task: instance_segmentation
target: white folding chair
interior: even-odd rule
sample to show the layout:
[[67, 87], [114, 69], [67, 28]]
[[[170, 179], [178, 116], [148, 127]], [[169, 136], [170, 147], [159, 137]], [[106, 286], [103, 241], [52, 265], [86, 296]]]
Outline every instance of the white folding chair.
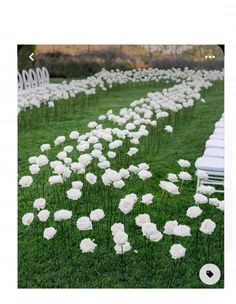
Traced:
[[210, 139], [208, 140], [207, 141], [205, 147], [208, 148], [219, 148], [224, 149], [224, 141], [222, 140], [214, 140]]
[[26, 90], [31, 88], [31, 80], [29, 74], [26, 70], [22, 70], [22, 74], [24, 86], [25, 91]]
[[215, 187], [216, 188], [216, 192], [220, 192], [222, 193], [225, 191], [221, 189], [217, 189], [216, 186], [223, 186], [224, 188], [224, 158], [214, 157], [208, 157], [204, 156], [199, 158], [195, 161], [195, 166], [197, 169], [205, 171], [208, 175], [208, 179], [206, 180], [205, 180], [198, 178], [197, 183], [197, 187], [196, 192], [198, 192], [199, 187], [202, 185], [211, 185]]
[[204, 156], [207, 157], [215, 157], [224, 158], [224, 149], [212, 148], [207, 148], [204, 152]]

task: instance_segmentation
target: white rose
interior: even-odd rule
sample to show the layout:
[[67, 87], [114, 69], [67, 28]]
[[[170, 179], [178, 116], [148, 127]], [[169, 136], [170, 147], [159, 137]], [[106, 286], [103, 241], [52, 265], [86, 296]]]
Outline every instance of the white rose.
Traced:
[[213, 186], [209, 186], [201, 185], [200, 187], [199, 185], [198, 192], [206, 195], [210, 195], [214, 193], [215, 192], [215, 188]]
[[27, 226], [28, 226], [32, 223], [34, 218], [34, 214], [32, 213], [25, 213], [27, 214], [23, 215], [22, 219], [22, 223]]
[[191, 231], [190, 227], [189, 227], [186, 225], [179, 225], [175, 227], [173, 232], [174, 234], [174, 235], [183, 237], [190, 236], [191, 236]]
[[78, 219], [76, 224], [78, 229], [82, 231], [92, 230], [92, 223], [89, 217], [84, 216], [82, 217], [81, 217]]
[[46, 200], [43, 198], [39, 198], [35, 200], [33, 204], [34, 208], [38, 209], [36, 210], [44, 209], [46, 205]]
[[164, 129], [166, 132], [172, 133], [173, 131], [173, 127], [169, 125], [166, 125]]
[[178, 259], [185, 256], [186, 251], [186, 247], [185, 249], [181, 244], [174, 244], [173, 246], [172, 244], [170, 251], [169, 251], [173, 259]]
[[44, 155], [39, 155], [37, 158], [36, 163], [37, 165], [42, 166], [47, 165], [49, 161], [47, 157]]
[[97, 182], [97, 178], [96, 175], [95, 175], [92, 173], [87, 173], [85, 177], [88, 182], [92, 185], [93, 185]]
[[127, 153], [128, 157], [129, 156], [135, 155], [138, 151], [138, 149], [133, 147], [132, 149], [131, 147]]
[[50, 228], [45, 228], [44, 230], [43, 237], [48, 240], [52, 239], [55, 235], [57, 231], [54, 227], [48, 227]]
[[164, 233], [168, 235], [173, 235], [174, 233], [175, 226], [176, 227], [178, 226], [178, 222], [175, 220], [173, 221], [167, 221], [165, 224], [164, 229]]
[[107, 154], [108, 157], [112, 159], [116, 157], [117, 154], [115, 153], [117, 152], [109, 151]]
[[207, 180], [208, 179], [208, 175], [205, 171], [201, 170], [197, 170], [196, 175], [197, 177], [203, 180]]
[[91, 240], [90, 238], [87, 238], [83, 239], [80, 243], [80, 248], [83, 254], [84, 253], [94, 252], [95, 249], [97, 245], [94, 241], [95, 240]]
[[134, 205], [134, 201], [131, 199], [127, 198], [123, 198], [122, 200], [121, 198], [118, 208], [125, 214], [127, 214], [133, 210]]
[[50, 176], [48, 181], [50, 184], [50, 185], [63, 183], [63, 179], [62, 176], [56, 175], [54, 176]]
[[33, 178], [30, 176], [23, 176], [19, 181], [19, 185], [23, 188], [25, 188], [30, 187], [33, 182]]
[[122, 245], [126, 244], [128, 240], [128, 236], [125, 232], [119, 231], [114, 235], [113, 239], [115, 243], [122, 246]]
[[149, 237], [153, 234], [157, 233], [157, 231], [156, 224], [152, 223], [144, 223], [142, 226], [142, 232], [144, 236]]
[[120, 189], [124, 187], [125, 185], [124, 181], [121, 179], [121, 180], [114, 182], [113, 181], [113, 186], [118, 189]]
[[72, 188], [81, 190], [83, 187], [83, 182], [79, 181], [73, 181], [72, 184]]
[[71, 153], [73, 150], [73, 146], [69, 146], [71, 145], [64, 147], [63, 151], [64, 149], [64, 152], [69, 153]]
[[151, 177], [152, 177], [152, 173], [150, 171], [142, 170], [140, 171], [139, 171], [138, 175], [140, 179], [144, 180], [143, 181]]
[[141, 227], [144, 225], [142, 224], [149, 223], [151, 222], [150, 217], [148, 214], [140, 214], [136, 217], [135, 218], [135, 222], [137, 226]]
[[70, 139], [77, 140], [79, 136], [79, 132], [77, 131], [72, 131], [69, 136]]
[[72, 200], [77, 200], [81, 197], [82, 193], [79, 189], [76, 189], [72, 188], [68, 190], [67, 193], [67, 197]]
[[214, 231], [216, 227], [216, 224], [210, 219], [205, 219], [201, 224], [200, 229], [199, 229], [202, 233], [207, 234], [212, 234]]
[[163, 238], [163, 234], [160, 232], [158, 231], [150, 235], [150, 240], [154, 242], [158, 242], [159, 241]]
[[124, 225], [121, 223], [114, 223], [111, 227], [112, 234], [113, 236], [118, 232], [124, 232]]
[[29, 170], [32, 175], [38, 174], [40, 170], [40, 167], [36, 164], [32, 164], [31, 166], [30, 164]]
[[105, 217], [104, 211], [101, 209], [98, 209], [91, 211], [90, 216], [91, 221], [99, 221]]
[[151, 204], [152, 202], [153, 204], [153, 200], [154, 196], [150, 193], [143, 195], [142, 198], [141, 202], [147, 205]]
[[72, 211], [62, 209], [57, 211], [54, 214], [54, 220], [56, 221], [60, 221], [64, 220], [71, 219], [72, 215]]
[[194, 200], [196, 204], [201, 204], [206, 203], [208, 202], [208, 198], [204, 195], [199, 193], [196, 193], [194, 196]]
[[187, 168], [191, 166], [191, 165], [189, 161], [182, 159], [180, 159], [177, 161], [181, 168]]
[[40, 149], [42, 152], [50, 150], [51, 148], [50, 144], [42, 144], [40, 147]]
[[181, 180], [188, 181], [192, 179], [191, 175], [187, 172], [182, 171], [182, 173], [181, 171], [178, 175]]
[[49, 211], [45, 209], [46, 210], [42, 210], [38, 213], [38, 217], [41, 222], [46, 222], [48, 219], [50, 215], [50, 211]]
[[176, 174], [170, 173], [169, 173], [167, 177], [167, 178], [169, 181], [175, 183], [173, 182], [178, 182], [178, 178]]
[[191, 218], [195, 218], [201, 215], [202, 211], [202, 209], [200, 207], [196, 206], [191, 206], [193, 207], [189, 207], [186, 213], [187, 216]]
[[116, 244], [114, 247], [114, 248], [116, 252], [116, 254], [123, 254], [131, 250], [132, 248], [129, 242], [127, 242], [123, 245]]

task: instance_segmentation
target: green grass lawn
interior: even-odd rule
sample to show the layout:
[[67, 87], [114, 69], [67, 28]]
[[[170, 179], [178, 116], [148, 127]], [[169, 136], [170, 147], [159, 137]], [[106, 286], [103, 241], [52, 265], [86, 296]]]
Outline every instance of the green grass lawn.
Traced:
[[[181, 190], [181, 195], [170, 199], [165, 203], [161, 198], [162, 192], [158, 185], [161, 180], [166, 180], [166, 175], [171, 172], [178, 173], [180, 169], [176, 161], [181, 158], [189, 160], [192, 164], [189, 172], [194, 175], [194, 162], [203, 153], [206, 140], [213, 131], [215, 122], [219, 119], [224, 109], [224, 101], [223, 82], [217, 81], [214, 86], [202, 92], [207, 103], [197, 103], [192, 117], [187, 120], [181, 119], [179, 127], [174, 127], [174, 132], [169, 137], [165, 136], [158, 153], [152, 153], [155, 141], [145, 149], [141, 149], [135, 157], [135, 164], [145, 162], [149, 164], [154, 177], [142, 184], [135, 178], [127, 181], [124, 189], [109, 192], [111, 205], [104, 204], [100, 189], [88, 192], [93, 208], [103, 208], [106, 215], [112, 210], [112, 222], [124, 222], [124, 218], [122, 214], [117, 208], [120, 198], [126, 194], [133, 192], [139, 196], [150, 192], [155, 196], [154, 203], [148, 206], [140, 207], [140, 203], [125, 217], [125, 230], [128, 234], [131, 245], [137, 252], [131, 251], [122, 256], [116, 255], [110, 230], [107, 234], [107, 228], [110, 223], [107, 216], [101, 222], [95, 223], [93, 231], [80, 233], [77, 229], [75, 224], [78, 217], [85, 214], [86, 209], [82, 206], [77, 215], [73, 216], [71, 223], [66, 223], [64, 227], [57, 226], [58, 232], [54, 240], [48, 241], [44, 240], [42, 236], [44, 227], [54, 225], [52, 217], [46, 226], [36, 220], [35, 227], [26, 227], [22, 225], [21, 220], [22, 215], [27, 212], [32, 212], [32, 200], [26, 201], [19, 191], [18, 212], [19, 216], [18, 245], [18, 287], [23, 288], [165, 288], [169, 287], [178, 288], [203, 288], [208, 287], [200, 281], [198, 274], [201, 267], [207, 263], [213, 263], [219, 266], [222, 273], [221, 281], [211, 287], [223, 288], [224, 284], [223, 268], [224, 270], [223, 213], [211, 205], [201, 205], [203, 212], [199, 218], [191, 219], [185, 216], [188, 207], [192, 205], [196, 187], [196, 178], [185, 184]], [[19, 148], [19, 176], [29, 175], [27, 157], [40, 154], [40, 145], [44, 143], [52, 143], [55, 138], [60, 135], [69, 135], [70, 131], [77, 130], [82, 133], [87, 130], [87, 123], [96, 119], [98, 115], [103, 114], [110, 109], [117, 113], [120, 108], [128, 106], [131, 101], [144, 96], [149, 92], [163, 89], [166, 84], [153, 85], [147, 86], [129, 87], [113, 89], [100, 95], [98, 104], [93, 103], [79, 112], [68, 112], [64, 120], [56, 121], [51, 121], [26, 132], [19, 130], [18, 142]], [[177, 219], [180, 224], [185, 224], [191, 227], [192, 237], [183, 238], [165, 235], [160, 242], [152, 243], [146, 240], [142, 235], [141, 229], [134, 224], [134, 217], [143, 212], [150, 214], [151, 219], [162, 233], [165, 221]], [[197, 232], [202, 221], [208, 217], [217, 223], [216, 231], [209, 237]], [[83, 237], [94, 238], [98, 246], [93, 254], [82, 254], [79, 247], [80, 242]], [[170, 258], [169, 249], [175, 243], [179, 243], [186, 247], [186, 256], [176, 263]], [[47, 187], [45, 196], [48, 202], [48, 208], [52, 213], [60, 208], [55, 201], [50, 201], [51, 195]], [[40, 197], [34, 187], [32, 193], [33, 199]], [[70, 233], [69, 237], [64, 237], [65, 231]], [[221, 199], [223, 195], [215, 195]]]

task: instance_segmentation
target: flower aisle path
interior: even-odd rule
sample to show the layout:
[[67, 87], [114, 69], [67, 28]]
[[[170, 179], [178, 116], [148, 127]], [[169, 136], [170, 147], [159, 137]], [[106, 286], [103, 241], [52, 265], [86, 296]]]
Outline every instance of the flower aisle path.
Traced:
[[[194, 204], [193, 196], [196, 188], [196, 180], [194, 164], [195, 160], [202, 154], [206, 140], [213, 130], [215, 123], [223, 112], [224, 102], [223, 81], [215, 81], [214, 85], [201, 93], [206, 103], [199, 102], [195, 105], [193, 115], [174, 127], [174, 132], [164, 137], [159, 150], [156, 154], [139, 151], [133, 162], [137, 164], [144, 162], [149, 164], [152, 177], [142, 186], [131, 179], [127, 184], [121, 196], [114, 188], [114, 193], [109, 198], [113, 204], [105, 206], [100, 202], [96, 204], [101, 198], [97, 196], [95, 191], [89, 195], [96, 207], [104, 210], [106, 219], [94, 224], [93, 232], [79, 231], [76, 227], [76, 222], [64, 222], [62, 228], [68, 237], [60, 239], [56, 237], [50, 241], [42, 240], [42, 229], [36, 223], [34, 228], [22, 225], [22, 217], [26, 211], [24, 196], [19, 191], [19, 228], [18, 232], [19, 240], [18, 244], [19, 262], [19, 287], [62, 288], [153, 288], [177, 287], [186, 288], [202, 288], [206, 287], [199, 279], [198, 272], [205, 263], [214, 263], [223, 269], [223, 212], [208, 204], [201, 205], [202, 213], [198, 218], [193, 219], [186, 216], [187, 209]], [[55, 138], [60, 135], [68, 136], [72, 130], [77, 130], [82, 133], [88, 131], [87, 124], [91, 121], [96, 121], [98, 116], [105, 113], [111, 108], [115, 114], [123, 107], [128, 106], [133, 100], [145, 96], [148, 92], [161, 90], [168, 85], [160, 83], [154, 86], [149, 86], [115, 89], [101, 95], [99, 105], [88, 107], [83, 113], [71, 113], [65, 120], [49, 123], [26, 132], [19, 132], [19, 176], [29, 175], [27, 158], [33, 155], [38, 155], [42, 143], [52, 143]], [[143, 236], [140, 228], [135, 225], [134, 218], [141, 213], [148, 213], [161, 232], [166, 222], [176, 220], [180, 223], [191, 227], [191, 237], [180, 237], [164, 234], [162, 242], [148, 242]], [[179, 173], [181, 169], [176, 160], [185, 159], [192, 163], [188, 171], [192, 176], [192, 180], [184, 184], [180, 191], [182, 195], [171, 197], [167, 202], [162, 196], [162, 191], [159, 186], [160, 180], [165, 180], [168, 173]], [[114, 244], [106, 218], [107, 213], [112, 211], [117, 222], [123, 222], [133, 250], [117, 256], [114, 251]], [[129, 193], [135, 193], [140, 201], [143, 194], [150, 193], [154, 194], [154, 203], [149, 205], [141, 205], [125, 216], [117, 209], [121, 197]], [[94, 239], [98, 246], [94, 253], [82, 254], [80, 250], [80, 240], [87, 237]], [[200, 234], [199, 229], [201, 222], [208, 218], [213, 220], [216, 224], [216, 228], [209, 240], [208, 235]], [[179, 260], [173, 260], [169, 252], [171, 246], [176, 243], [186, 247], [186, 254], [184, 258]], [[223, 287], [223, 270], [222, 278], [214, 287]], [[213, 196], [223, 200], [222, 195], [217, 194]], [[32, 205], [36, 196], [32, 193]], [[79, 214], [88, 216], [93, 207], [87, 214]], [[45, 229], [47, 224], [41, 223]], [[54, 211], [60, 209], [59, 205]]]

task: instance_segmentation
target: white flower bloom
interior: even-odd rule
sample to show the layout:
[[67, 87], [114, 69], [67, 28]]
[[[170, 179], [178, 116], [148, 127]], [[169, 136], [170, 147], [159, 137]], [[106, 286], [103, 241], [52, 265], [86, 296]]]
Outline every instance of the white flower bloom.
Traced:
[[22, 223], [27, 226], [28, 226], [32, 223], [34, 218], [34, 214], [32, 213], [27, 213], [23, 215], [22, 219]]
[[125, 185], [124, 181], [121, 179], [121, 180], [114, 182], [113, 183], [114, 188], [120, 189], [124, 187]]
[[87, 127], [92, 129], [96, 127], [97, 125], [97, 123], [93, 121], [94, 122], [89, 122], [87, 126], [89, 126]]
[[205, 171], [201, 170], [197, 170], [195, 175], [199, 178], [203, 180], [207, 180], [208, 179], [208, 175]]
[[31, 156], [33, 157], [29, 157], [28, 160], [30, 164], [35, 164], [37, 160], [37, 157], [35, 156]]
[[50, 184], [50, 185], [63, 183], [63, 179], [62, 176], [56, 175], [52, 176], [50, 176], [48, 181]]
[[174, 235], [183, 237], [190, 236], [191, 236], [191, 231], [190, 227], [189, 227], [186, 225], [179, 225], [175, 227], [173, 232], [174, 234]]
[[83, 182], [79, 181], [73, 181], [72, 184], [72, 188], [81, 190], [83, 187]]
[[142, 226], [142, 231], [143, 235], [149, 238], [150, 238], [151, 235], [157, 233], [158, 229], [157, 231], [156, 224], [152, 223], [147, 223], [149, 222], [145, 223]]
[[124, 225], [121, 223], [114, 223], [111, 227], [112, 234], [113, 236], [118, 232], [124, 232]]
[[98, 209], [91, 211], [90, 216], [91, 221], [99, 221], [105, 217], [104, 211], [101, 209]]
[[62, 151], [57, 154], [57, 158], [60, 160], [63, 160], [67, 157], [67, 153], [64, 151]]
[[173, 127], [169, 125], [166, 125], [164, 129], [166, 132], [171, 133], [173, 132]]
[[97, 182], [97, 178], [96, 175], [95, 175], [92, 173], [87, 173], [85, 177], [88, 182], [92, 185], [93, 185]]
[[115, 243], [122, 246], [126, 244], [128, 240], [128, 236], [125, 232], [121, 231], [119, 231], [114, 235], [113, 239]]
[[216, 208], [222, 211], [224, 211], [224, 201], [220, 201], [219, 206]]
[[201, 204], [206, 203], [208, 202], [208, 198], [204, 195], [199, 193], [196, 193], [194, 196], [194, 200], [196, 204]]
[[97, 245], [94, 241], [95, 240], [91, 240], [90, 238], [87, 238], [83, 239], [80, 243], [80, 248], [83, 254], [84, 253], [94, 252], [95, 249]]
[[72, 188], [68, 190], [67, 193], [67, 197], [72, 200], [77, 200], [81, 197], [82, 193], [79, 189], [76, 189]]
[[112, 159], [115, 158], [117, 154], [115, 153], [117, 152], [109, 151], [108, 150], [107, 156]]
[[116, 254], [123, 254], [131, 250], [132, 248], [129, 242], [127, 242], [123, 245], [116, 244], [114, 247], [114, 248], [116, 252]]
[[24, 188], [30, 187], [33, 182], [33, 180], [32, 176], [23, 176], [19, 181], [19, 185]]
[[170, 173], [169, 173], [167, 177], [167, 178], [169, 181], [175, 183], [173, 182], [178, 182], [178, 176], [176, 174]]
[[79, 163], [81, 163], [84, 167], [90, 164], [92, 160], [92, 159], [91, 155], [87, 154], [83, 154], [81, 155], [80, 155], [78, 159]]
[[201, 215], [202, 211], [202, 209], [200, 207], [196, 206], [191, 206], [193, 207], [189, 207], [186, 213], [187, 216], [191, 218], [195, 218]]
[[122, 178], [126, 179], [130, 177], [130, 175], [129, 170], [121, 168], [119, 171], [120, 174]]
[[73, 146], [68, 145], [70, 146], [65, 146], [63, 150], [63, 151], [67, 153], [71, 153], [73, 150]]
[[29, 170], [32, 175], [38, 174], [40, 170], [40, 167], [36, 164], [32, 164], [31, 166], [30, 164]]
[[159, 231], [156, 232], [150, 235], [150, 240], [154, 242], [158, 242], [159, 241], [163, 238], [163, 234]]
[[209, 186], [201, 185], [200, 187], [199, 185], [198, 192], [202, 194], [209, 195], [213, 194], [215, 192], [215, 188], [213, 186]]
[[132, 147], [132, 149], [131, 147], [127, 153], [128, 156], [131, 156], [136, 154], [139, 150], [136, 148]]
[[42, 166], [47, 165], [49, 161], [47, 157], [44, 155], [39, 155], [37, 158], [36, 163], [37, 165]]
[[142, 227], [142, 225], [146, 223], [150, 223], [151, 222], [150, 217], [148, 214], [139, 214], [139, 215], [135, 217], [135, 222], [137, 226]]
[[177, 186], [174, 183], [166, 181], [160, 181], [160, 184], [159, 185], [162, 190], [166, 191], [171, 194], [175, 195], [180, 194], [180, 193]]
[[221, 201], [216, 198], [209, 198], [209, 204], [214, 206], [218, 207], [220, 203], [220, 202]]
[[69, 138], [73, 140], [77, 140], [79, 136], [79, 132], [77, 131], [72, 131], [69, 136]]
[[182, 159], [180, 159], [177, 161], [181, 168], [187, 168], [191, 166], [191, 165], [189, 161]]
[[47, 151], [51, 149], [51, 148], [50, 144], [42, 144], [40, 147], [41, 152]]
[[64, 143], [65, 139], [65, 136], [59, 136], [54, 140], [54, 144], [57, 145], [59, 145], [63, 143]]
[[46, 210], [42, 210], [38, 213], [38, 217], [41, 222], [46, 222], [48, 219], [50, 215], [50, 211], [49, 211], [45, 209]]
[[178, 226], [178, 222], [175, 220], [173, 221], [167, 221], [164, 227], [164, 233], [168, 235], [173, 235], [174, 233], [174, 229]]
[[150, 193], [143, 195], [142, 198], [141, 202], [147, 205], [151, 204], [152, 202], [153, 204], [153, 200], [154, 196]]
[[187, 172], [183, 171], [178, 174], [178, 175], [181, 180], [187, 181], [192, 180], [192, 178], [190, 174]]
[[169, 251], [173, 259], [178, 259], [185, 256], [186, 251], [186, 247], [185, 249], [181, 244], [174, 244], [173, 246], [172, 244], [170, 251]]
[[68, 210], [61, 209], [61, 210], [56, 211], [54, 214], [54, 220], [56, 221], [60, 221], [64, 220], [71, 219], [72, 215], [72, 211]]
[[44, 209], [46, 205], [46, 200], [43, 198], [39, 198], [35, 200], [33, 204], [34, 208], [38, 209], [36, 210]]
[[102, 156], [102, 152], [100, 150], [96, 149], [94, 149], [91, 153], [92, 157], [96, 158], [100, 158]]
[[122, 200], [121, 198], [118, 208], [125, 214], [127, 214], [133, 210], [135, 202], [131, 199], [127, 198], [123, 198]]
[[144, 170], [147, 171], [149, 170], [149, 165], [146, 163], [140, 163], [138, 166], [138, 171]]
[[84, 216], [82, 217], [81, 217], [78, 219], [76, 224], [78, 229], [82, 231], [91, 230], [93, 229], [92, 224], [92, 223], [89, 217]]
[[45, 228], [44, 230], [43, 237], [48, 240], [52, 239], [55, 235], [57, 231], [54, 227], [48, 227], [50, 228]]
[[150, 171], [142, 170], [138, 172], [138, 174], [139, 178], [143, 180], [143, 181], [151, 177], [152, 177], [152, 173]]
[[139, 172], [139, 168], [137, 166], [131, 165], [130, 165], [128, 169], [130, 172], [134, 173], [138, 173]]
[[202, 233], [207, 234], [212, 234], [214, 231], [216, 227], [216, 224], [210, 219], [205, 219], [201, 224], [200, 229], [199, 229]]

